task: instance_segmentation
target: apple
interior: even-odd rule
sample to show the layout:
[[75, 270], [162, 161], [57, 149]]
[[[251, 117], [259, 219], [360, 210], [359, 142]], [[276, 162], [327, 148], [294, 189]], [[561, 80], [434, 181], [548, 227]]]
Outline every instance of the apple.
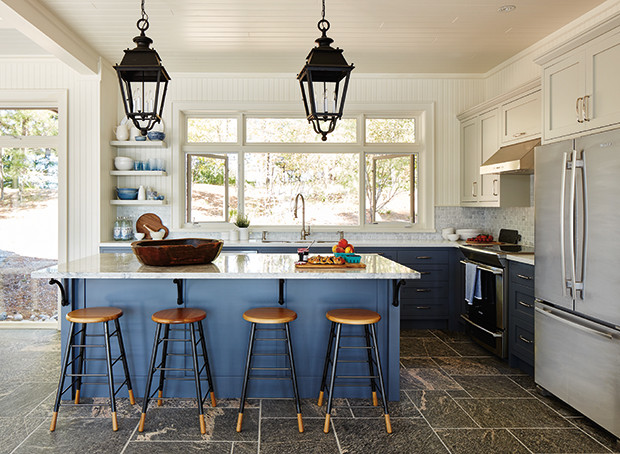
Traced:
[[337, 244], [337, 246], [344, 248], [346, 248], [348, 244], [348, 242], [347, 240], [343, 238]]
[[345, 253], [354, 253], [355, 251], [354, 252], [354, 248], [350, 243], [345, 249]]
[[332, 251], [333, 253], [338, 252], [337, 250], [339, 246], [337, 244], [333, 246], [332, 247]]
[[340, 247], [336, 247], [334, 251], [332, 252], [339, 253], [344, 253], [346, 252], [345, 248]]

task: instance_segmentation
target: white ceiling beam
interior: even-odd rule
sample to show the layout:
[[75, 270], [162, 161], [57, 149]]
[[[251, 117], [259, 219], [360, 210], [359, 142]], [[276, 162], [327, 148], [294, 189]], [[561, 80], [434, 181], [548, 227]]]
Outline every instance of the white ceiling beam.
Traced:
[[99, 54], [87, 43], [71, 29], [64, 24], [50, 11], [37, 0], [0, 0], [0, 17], [8, 24], [19, 31], [41, 47], [62, 61], [81, 74], [88, 75], [98, 74], [99, 68]]

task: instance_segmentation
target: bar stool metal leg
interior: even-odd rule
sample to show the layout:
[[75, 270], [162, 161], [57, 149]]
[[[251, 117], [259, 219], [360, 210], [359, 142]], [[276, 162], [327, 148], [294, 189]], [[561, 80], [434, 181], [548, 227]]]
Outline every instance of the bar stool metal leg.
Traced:
[[162, 406], [163, 389], [165, 377], [165, 373], [167, 358], [167, 353], [169, 341], [168, 342], [169, 337], [170, 325], [164, 325], [164, 337], [162, 341], [162, 359], [161, 363], [159, 383], [158, 390], [158, 398], [157, 405]]
[[[82, 324], [82, 327], [80, 337], [80, 343], [78, 349], [78, 356], [75, 358], [78, 360], [77, 367], [77, 374], [82, 374], [84, 366], [86, 351], [86, 347], [84, 347], [86, 340], [86, 332], [87, 324]], [[79, 404], [80, 400], [80, 393], [82, 381], [82, 376], [78, 375], [76, 382], [75, 400], [74, 401], [75, 404]], [[76, 347], [75, 345], [72, 347]]]
[[63, 392], [64, 383], [69, 362], [70, 352], [71, 352], [72, 338], [74, 334], [74, 330], [75, 324], [71, 322], [69, 331], [67, 341], [65, 352], [62, 363], [61, 370], [61, 374], [60, 378], [54, 406], [53, 411], [52, 420], [50, 426], [50, 431], [54, 431], [56, 426], [57, 418], [60, 404], [60, 400]]
[[208, 381], [209, 385], [209, 392], [211, 396], [211, 403], [212, 407], [216, 407], [216, 399], [215, 397], [213, 380], [209, 364], [208, 355], [206, 347], [206, 342], [203, 327], [201, 322], [197, 322], [200, 338], [201, 346], [203, 354], [203, 358]]
[[327, 403], [326, 416], [324, 426], [324, 433], [329, 433], [329, 429], [333, 397], [334, 393], [334, 387], [336, 375], [337, 363], [338, 356], [340, 345], [340, 340], [342, 324], [337, 322], [336, 328], [334, 356], [332, 362], [332, 366], [330, 382], [328, 392], [328, 399]]
[[114, 320], [117, 335], [117, 339], [119, 346], [121, 357], [123, 367], [127, 383], [129, 399], [131, 405], [135, 405], [135, 400], [129, 372], [128, 364], [127, 361], [120, 327], [120, 323], [118, 319]]
[[190, 333], [192, 345], [191, 352], [192, 350], [192, 356], [195, 380], [196, 394], [197, 401], [199, 412], [200, 430], [202, 435], [206, 433], [206, 428], [204, 416], [203, 403], [199, 372], [196, 345], [197, 342], [196, 339], [194, 323], [190, 323]]
[[322, 406], [327, 377], [328, 367], [331, 355], [331, 351], [334, 337], [335, 325], [333, 321], [330, 327], [330, 331], [328, 343], [323, 372], [321, 384], [320, 392], [317, 405], [320, 407]]
[[156, 357], [159, 343], [159, 339], [161, 331], [161, 324], [157, 323], [156, 328], [155, 335], [149, 369], [148, 371], [147, 380], [144, 396], [142, 413], [140, 419], [138, 430], [140, 432], [144, 431], [145, 418], [149, 400], [150, 398], [150, 392], [155, 366]]
[[370, 338], [368, 325], [364, 325], [365, 337], [367, 349], [368, 359], [370, 382], [372, 394], [372, 400], [373, 406], [378, 406], [378, 401], [377, 396], [375, 379], [373, 377], [375, 376], [374, 371], [373, 364], [372, 351], [371, 353], [372, 348]]
[[392, 433], [392, 430], [385, 390], [382, 372], [381, 362], [380, 362], [378, 345], [376, 335], [375, 325], [371, 323], [370, 327], [370, 331], [372, 339], [374, 352], [375, 352], [376, 364], [378, 373], [380, 390], [382, 398], [386, 427], [387, 433]]
[[289, 324], [285, 322], [285, 328], [287, 343], [290, 368], [292, 381], [297, 413], [298, 427], [299, 432], [303, 434], [304, 429], [301, 411], [301, 405], [299, 395], [294, 362], [292, 345]]
[[108, 323], [107, 321], [103, 322], [104, 334], [104, 339], [106, 354], [106, 362], [108, 379], [108, 383], [110, 398], [110, 404], [112, 415], [113, 432], [118, 430], [117, 414], [116, 410], [115, 397], [114, 383], [112, 365], [109, 330]]
[[256, 328], [256, 323], [252, 323], [250, 333], [249, 343], [243, 382], [238, 418], [236, 429], [237, 432], [241, 432], [242, 427], [243, 415], [247, 390], [248, 380], [250, 371], [252, 355], [253, 348]]

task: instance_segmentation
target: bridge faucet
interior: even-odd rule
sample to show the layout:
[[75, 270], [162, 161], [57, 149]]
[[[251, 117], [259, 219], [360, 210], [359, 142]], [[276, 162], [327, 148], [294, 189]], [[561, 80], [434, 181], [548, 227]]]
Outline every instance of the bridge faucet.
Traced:
[[298, 208], [298, 201], [301, 197], [302, 207], [302, 224], [301, 237], [300, 235], [301, 240], [306, 240], [310, 233], [309, 228], [306, 228], [305, 221], [305, 200], [302, 194], [298, 193], [295, 198], [294, 207], [294, 219], [298, 218], [297, 212]]

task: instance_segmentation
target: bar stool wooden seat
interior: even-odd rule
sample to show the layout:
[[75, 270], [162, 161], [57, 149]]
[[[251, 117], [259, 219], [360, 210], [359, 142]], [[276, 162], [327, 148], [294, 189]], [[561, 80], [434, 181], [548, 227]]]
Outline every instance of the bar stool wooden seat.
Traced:
[[[300, 433], [304, 431], [301, 409], [301, 405], [299, 396], [296, 376], [290, 332], [289, 323], [297, 318], [297, 314], [292, 310], [280, 307], [262, 307], [248, 310], [243, 314], [243, 318], [251, 324], [249, 343], [245, 369], [236, 431], [241, 433], [244, 408], [247, 393], [248, 381], [254, 378], [259, 378], [263, 379], [267, 378], [282, 379], [282, 377], [250, 377], [250, 371], [255, 369], [262, 370], [288, 370], [290, 374], [296, 406], [298, 427]], [[287, 345], [287, 353], [283, 354], [277, 353], [261, 353], [261, 356], [288, 356], [289, 368], [276, 368], [268, 367], [252, 368], [251, 366], [255, 341], [265, 341], [286, 341]], [[256, 337], [256, 331], [284, 331], [286, 337], [282, 338], [264, 337]], [[285, 325], [283, 328], [257, 328], [257, 325], [263, 325], [265, 324]]]
[[[126, 384], [131, 405], [135, 403], [126, 356], [123, 343], [119, 319], [124, 313], [121, 309], [113, 307], [94, 307], [90, 308], [80, 309], [69, 312], [65, 318], [71, 323], [61, 368], [61, 373], [50, 427], [50, 431], [55, 431], [61, 396], [75, 385], [75, 405], [80, 404], [80, 393], [82, 384], [87, 384], [82, 382], [82, 377], [107, 377], [107, 383], [109, 390], [112, 419], [112, 427], [114, 431], [118, 430], [115, 396], [122, 387]], [[86, 362], [97, 361], [106, 361], [106, 374], [86, 373]], [[113, 367], [120, 359], [122, 363], [125, 379], [116, 389], [113, 376]], [[106, 358], [88, 358], [86, 352], [89, 348], [100, 347], [105, 349]], [[87, 325], [97, 323], [103, 323], [103, 334], [87, 334]], [[112, 360], [110, 342], [110, 337], [116, 337], [120, 353], [118, 357]], [[86, 344], [86, 337], [104, 337], [104, 343], [100, 345]], [[73, 377], [72, 383], [68, 387], [64, 388], [65, 377]], [[76, 363], [74, 373], [67, 373], [69, 366]], [[108, 322], [114, 322], [114, 331], [110, 334]], [[81, 330], [75, 331], [75, 324], [82, 324]], [[77, 356], [72, 352], [77, 348]], [[75, 339], [79, 334], [79, 342]], [[102, 384], [98, 382], [89, 384]], [[73, 355], [73, 359], [69, 360]]]
[[[145, 391], [142, 412], [138, 429], [140, 433], [144, 431], [146, 413], [149, 401], [157, 391], [158, 397], [157, 405], [162, 406], [164, 382], [166, 378], [181, 380], [194, 380], [199, 413], [200, 433], [206, 433], [203, 405], [207, 395], [211, 394], [211, 404], [214, 408], [216, 404], [212, 375], [210, 369], [202, 322], [206, 317], [206, 312], [202, 310], [193, 308], [176, 308], [163, 310], [154, 313], [151, 318], [157, 325]], [[166, 363], [168, 356], [192, 357], [192, 368], [167, 368]], [[169, 342], [190, 342], [191, 354], [169, 353], [168, 348]], [[166, 377], [166, 371], [193, 371], [195, 378], [175, 377]], [[208, 390], [203, 398], [201, 387], [201, 374], [204, 369], [208, 386]], [[151, 388], [153, 377], [158, 370], [160, 372], [158, 389], [151, 395]], [[189, 324], [190, 338], [185, 338], [185, 329], [171, 328], [171, 325], [182, 325]], [[201, 345], [203, 365], [199, 368], [197, 347], [198, 343]], [[183, 339], [170, 337], [170, 331], [178, 331], [183, 332]], [[162, 349], [161, 360], [158, 366], [155, 365], [160, 344], [163, 344]], [[164, 329], [164, 334], [161, 338], [162, 325]], [[198, 329], [198, 336], [195, 334]]]
[[[346, 378], [353, 379], [366, 378], [370, 379], [373, 406], [378, 406], [377, 389], [380, 389], [387, 433], [392, 433], [391, 425], [385, 392], [383, 377], [376, 335], [375, 324], [380, 321], [381, 317], [378, 313], [364, 309], [357, 309], [346, 308], [331, 310], [326, 313], [326, 318], [331, 321], [331, 325], [318, 403], [322, 407], [329, 366], [331, 364], [331, 372], [328, 393], [326, 416], [324, 426], [324, 433], [329, 432], [334, 387], [337, 378]], [[367, 361], [369, 369], [369, 376], [336, 376], [340, 348], [355, 349], [366, 349], [368, 354]], [[364, 326], [364, 336], [346, 336], [349, 337], [365, 337], [365, 345], [360, 347], [350, 346], [344, 347], [340, 345], [342, 325], [353, 325]], [[335, 342], [335, 347], [332, 359], [332, 350]], [[364, 361], [345, 361], [349, 362], [366, 362]], [[374, 360], [371, 353], [374, 352]], [[376, 367], [377, 373], [373, 372]]]

